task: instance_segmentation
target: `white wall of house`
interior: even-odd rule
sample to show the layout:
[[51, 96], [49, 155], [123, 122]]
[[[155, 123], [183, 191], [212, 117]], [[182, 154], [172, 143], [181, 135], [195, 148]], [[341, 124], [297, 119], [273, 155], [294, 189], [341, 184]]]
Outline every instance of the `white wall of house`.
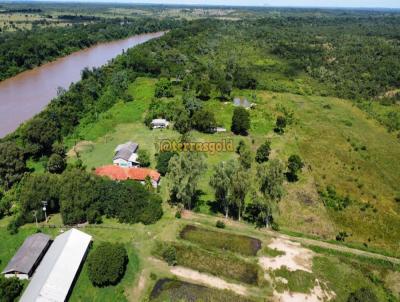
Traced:
[[121, 167], [132, 167], [132, 162], [128, 161], [127, 161], [123, 159], [118, 158], [118, 159], [113, 160], [113, 164], [116, 165], [120, 166]]
[[4, 274], [4, 277], [7, 278], [11, 278], [16, 277], [21, 280], [28, 280], [29, 278], [28, 274], [21, 273], [17, 273], [11, 274], [13, 273], [11, 273]]

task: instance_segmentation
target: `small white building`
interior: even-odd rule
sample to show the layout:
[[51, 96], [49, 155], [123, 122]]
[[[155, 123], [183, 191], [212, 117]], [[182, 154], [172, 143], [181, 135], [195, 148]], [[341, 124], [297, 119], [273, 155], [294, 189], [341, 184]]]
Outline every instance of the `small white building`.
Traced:
[[169, 126], [169, 122], [165, 119], [153, 119], [151, 123], [151, 127], [154, 129], [157, 129], [162, 128], [160, 129], [167, 128]]
[[227, 131], [226, 128], [219, 127], [215, 127], [214, 129], [213, 127], [213, 132], [216, 133], [223, 133]]
[[75, 279], [85, 257], [92, 237], [89, 235], [76, 229], [72, 229], [56, 237], [32, 278], [28, 286], [21, 297], [20, 302], [62, 302], [66, 301], [69, 295]]
[[138, 156], [137, 152], [136, 154], [139, 145], [130, 141], [128, 142], [117, 146], [115, 150], [115, 154], [113, 158], [113, 164], [122, 167], [136, 167], [140, 165], [140, 164], [137, 160]]

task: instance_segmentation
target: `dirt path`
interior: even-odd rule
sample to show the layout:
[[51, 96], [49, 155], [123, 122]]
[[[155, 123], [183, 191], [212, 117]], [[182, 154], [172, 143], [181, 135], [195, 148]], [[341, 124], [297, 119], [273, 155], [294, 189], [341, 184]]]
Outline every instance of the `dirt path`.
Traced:
[[146, 276], [145, 271], [142, 271], [140, 275], [139, 279], [136, 286], [128, 293], [128, 297], [129, 295], [134, 301], [134, 299], [138, 299], [139, 296], [140, 298], [142, 294], [146, 284]]
[[172, 267], [170, 271], [175, 275], [184, 279], [197, 283], [211, 287], [223, 290], [229, 290], [234, 292], [240, 295], [247, 296], [247, 290], [244, 286], [227, 282], [220, 278], [189, 269], [184, 267], [176, 266], [177, 267]]
[[313, 239], [298, 237], [286, 235], [271, 231], [264, 231], [273, 237], [278, 238], [294, 241], [307, 245], [318, 246], [327, 249], [331, 249], [337, 251], [343, 252], [375, 259], [385, 260], [391, 262], [395, 264], [400, 264], [400, 259], [398, 258], [391, 257], [380, 254], [347, 247]]
[[[394, 264], [400, 264], [400, 258], [391, 257], [376, 253], [361, 250], [318, 240], [301, 237], [291, 236], [283, 234], [273, 231], [264, 229], [259, 231], [260, 233], [264, 233], [274, 238], [278, 238], [293, 241], [298, 242], [304, 245], [308, 245], [317, 246], [322, 248], [329, 249], [337, 251], [370, 258], [383, 260], [388, 261]], [[219, 217], [213, 217], [208, 215], [191, 212], [189, 213], [185, 213], [182, 218], [193, 221], [193, 219], [205, 219], [209, 221], [212, 220], [216, 221], [222, 219]], [[230, 220], [225, 220], [227, 225], [231, 225], [243, 230], [246, 229], [254, 231], [254, 227], [244, 223], [236, 221]]]

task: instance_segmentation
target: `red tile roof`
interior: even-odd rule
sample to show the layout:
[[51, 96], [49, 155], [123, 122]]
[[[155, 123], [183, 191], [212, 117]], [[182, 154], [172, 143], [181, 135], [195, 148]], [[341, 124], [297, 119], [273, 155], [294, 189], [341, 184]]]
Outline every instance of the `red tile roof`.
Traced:
[[155, 170], [150, 169], [146, 168], [134, 168], [122, 167], [115, 165], [108, 165], [96, 168], [95, 173], [100, 176], [106, 176], [114, 180], [125, 180], [130, 179], [140, 181], [144, 181], [147, 176], [150, 176], [153, 180], [158, 182], [160, 178], [160, 174]]

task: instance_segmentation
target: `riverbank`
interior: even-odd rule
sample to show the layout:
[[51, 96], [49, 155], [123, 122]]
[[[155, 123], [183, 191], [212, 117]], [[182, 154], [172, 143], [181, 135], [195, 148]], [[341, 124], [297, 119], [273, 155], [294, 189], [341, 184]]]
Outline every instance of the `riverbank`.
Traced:
[[134, 47], [155, 38], [161, 37], [165, 32], [156, 32], [137, 35], [121, 40], [103, 43], [75, 52], [67, 56], [45, 64], [39, 67], [21, 73], [0, 83], [0, 119], [2, 122], [0, 128], [0, 137], [3, 137], [16, 129], [19, 125], [44, 109], [47, 104], [57, 95], [57, 91], [59, 87], [68, 88], [71, 83], [81, 80], [81, 71], [86, 67], [90, 68], [103, 66], [110, 60], [114, 58], [128, 48]]

